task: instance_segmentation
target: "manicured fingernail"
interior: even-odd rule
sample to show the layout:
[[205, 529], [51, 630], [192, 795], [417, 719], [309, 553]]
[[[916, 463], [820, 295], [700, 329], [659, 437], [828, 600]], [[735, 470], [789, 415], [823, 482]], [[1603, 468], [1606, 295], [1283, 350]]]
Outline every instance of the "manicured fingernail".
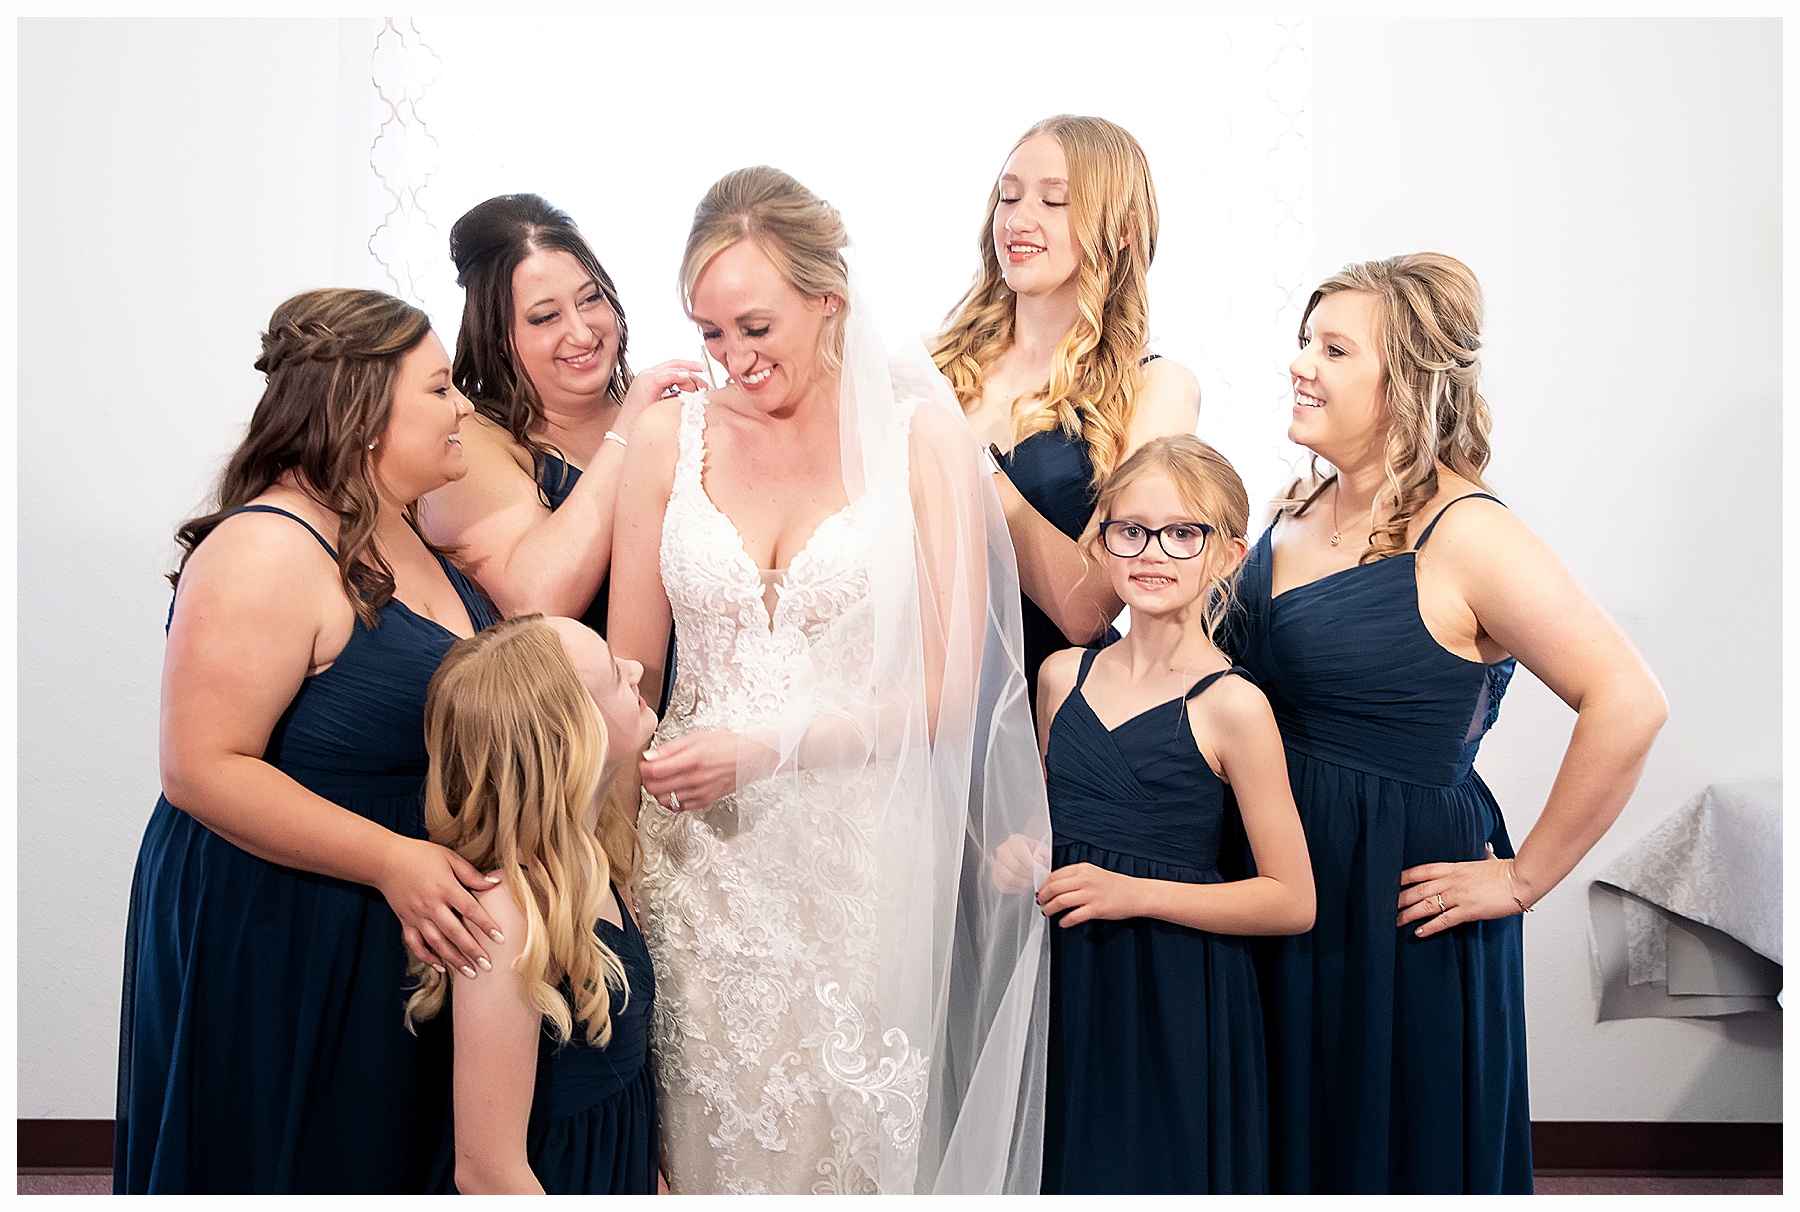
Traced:
[[657, 756], [657, 752], [653, 749], [648, 749], [644, 751], [643, 756], [644, 760], [654, 760]]
[[1414, 930], [1415, 936], [1423, 937], [1424, 933], [1423, 927], [1419, 927]]
[[490, 935], [496, 943], [504, 943], [505, 939], [501, 932], [497, 930], [490, 930]]
[[474, 968], [466, 965], [460, 969], [466, 977], [473, 979], [477, 977], [477, 973]]
[[490, 884], [497, 884], [501, 882], [502, 878], [499, 874], [489, 874], [486, 878]]
[[484, 971], [492, 971], [492, 964], [484, 957], [477, 959], [477, 965]]
[[444, 975], [446, 971], [445, 967], [439, 964], [431, 965], [439, 975]]

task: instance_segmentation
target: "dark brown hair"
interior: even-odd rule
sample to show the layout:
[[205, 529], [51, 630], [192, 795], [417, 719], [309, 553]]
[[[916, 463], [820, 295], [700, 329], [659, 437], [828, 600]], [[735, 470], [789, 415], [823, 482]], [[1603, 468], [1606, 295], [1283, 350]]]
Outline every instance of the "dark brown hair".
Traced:
[[607, 386], [607, 398], [621, 404], [632, 379], [626, 359], [628, 326], [614, 283], [568, 215], [535, 194], [510, 194], [487, 199], [463, 215], [450, 229], [450, 255], [466, 298], [453, 361], [452, 381], [479, 412], [504, 428], [539, 461], [551, 449], [534, 436], [545, 424], [544, 405], [535, 387], [517, 365], [513, 343], [513, 279], [516, 268], [534, 252], [551, 250], [569, 253], [591, 277], [612, 311], [618, 327], [618, 349], [613, 375]]
[[[284, 474], [294, 471], [299, 488], [341, 519], [336, 549], [343, 587], [363, 624], [373, 627], [394, 590], [393, 572], [373, 544], [379, 507], [369, 447], [387, 426], [400, 362], [431, 330], [424, 311], [379, 291], [335, 288], [308, 291], [284, 301], [273, 313], [255, 366], [268, 380], [243, 439], [220, 477], [215, 510], [187, 521], [176, 532], [183, 568], [196, 547], [228, 514], [273, 486]], [[180, 568], [168, 578], [178, 585]], [[408, 520], [417, 524], [409, 505]]]

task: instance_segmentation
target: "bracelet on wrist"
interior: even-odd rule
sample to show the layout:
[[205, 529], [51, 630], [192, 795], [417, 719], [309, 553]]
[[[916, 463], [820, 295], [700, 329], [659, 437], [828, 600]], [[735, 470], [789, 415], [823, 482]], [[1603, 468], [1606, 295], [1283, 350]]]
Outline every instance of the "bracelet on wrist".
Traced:
[[1505, 863], [1505, 869], [1511, 895], [1522, 915], [1533, 911], [1533, 906], [1527, 904], [1518, 895], [1514, 874], [1514, 866], [1517, 859], [1507, 859]]
[[603, 442], [610, 441], [616, 442], [623, 448], [628, 448], [628, 440], [623, 436], [614, 431], [609, 429], [603, 436]]

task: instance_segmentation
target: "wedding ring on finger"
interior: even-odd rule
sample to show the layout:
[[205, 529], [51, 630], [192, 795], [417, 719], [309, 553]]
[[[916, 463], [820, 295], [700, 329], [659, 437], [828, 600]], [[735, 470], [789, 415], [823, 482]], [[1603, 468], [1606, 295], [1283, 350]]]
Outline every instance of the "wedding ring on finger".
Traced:
[[1435, 900], [1437, 905], [1438, 911], [1441, 914], [1447, 911], [1447, 907], [1441, 893], [1435, 896]]
[[668, 800], [667, 807], [672, 811], [680, 811], [679, 801], [675, 792], [671, 791], [668, 796]]

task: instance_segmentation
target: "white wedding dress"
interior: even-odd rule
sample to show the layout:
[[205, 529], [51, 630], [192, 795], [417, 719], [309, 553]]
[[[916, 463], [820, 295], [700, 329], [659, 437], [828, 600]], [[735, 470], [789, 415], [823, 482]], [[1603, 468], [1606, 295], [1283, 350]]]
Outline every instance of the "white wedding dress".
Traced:
[[[644, 795], [641, 814], [643, 931], [653, 958], [657, 984], [653, 1031], [663, 1154], [675, 1193], [830, 1193], [876, 1191], [881, 1157], [916, 1148], [928, 1083], [927, 1056], [905, 1031], [878, 1022], [880, 857], [873, 760], [848, 769], [829, 766], [753, 782], [704, 811], [671, 812]], [[791, 561], [771, 612], [761, 576], [733, 524], [709, 499], [702, 484], [706, 397], [683, 396], [674, 482], [664, 522], [660, 561], [680, 653], [670, 704], [653, 743], [660, 745], [691, 731], [774, 730], [869, 679], [875, 632], [870, 588], [876, 559], [911, 559], [910, 509], [905, 458], [888, 460], [853, 503], [826, 519]], [[893, 423], [906, 427], [911, 409], [901, 407]]]

